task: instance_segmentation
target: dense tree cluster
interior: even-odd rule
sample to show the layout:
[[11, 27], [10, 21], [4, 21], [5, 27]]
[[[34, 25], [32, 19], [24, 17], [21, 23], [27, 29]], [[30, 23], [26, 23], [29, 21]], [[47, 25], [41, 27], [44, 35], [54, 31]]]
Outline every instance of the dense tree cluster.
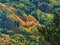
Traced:
[[60, 0], [0, 0], [0, 45], [60, 45]]

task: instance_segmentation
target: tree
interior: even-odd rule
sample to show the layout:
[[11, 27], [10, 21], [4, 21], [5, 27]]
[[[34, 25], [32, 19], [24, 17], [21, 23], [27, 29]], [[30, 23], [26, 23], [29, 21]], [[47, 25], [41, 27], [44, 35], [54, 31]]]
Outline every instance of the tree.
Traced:
[[41, 6], [40, 4], [39, 9], [43, 12], [48, 13], [52, 13], [53, 7], [53, 6], [47, 3], [43, 2], [42, 4], [41, 2]]
[[60, 15], [59, 10], [55, 9], [57, 10], [54, 10], [53, 15], [54, 13], [54, 23], [57, 29], [58, 27], [59, 29], [60, 23]]

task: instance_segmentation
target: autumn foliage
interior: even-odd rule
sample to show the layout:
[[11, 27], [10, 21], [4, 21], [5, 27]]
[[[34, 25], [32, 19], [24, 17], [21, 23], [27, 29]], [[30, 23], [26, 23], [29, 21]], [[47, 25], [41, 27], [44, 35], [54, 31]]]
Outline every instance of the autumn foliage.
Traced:
[[0, 0], [0, 45], [60, 45], [60, 12], [59, 14], [60, 10], [60, 0]]

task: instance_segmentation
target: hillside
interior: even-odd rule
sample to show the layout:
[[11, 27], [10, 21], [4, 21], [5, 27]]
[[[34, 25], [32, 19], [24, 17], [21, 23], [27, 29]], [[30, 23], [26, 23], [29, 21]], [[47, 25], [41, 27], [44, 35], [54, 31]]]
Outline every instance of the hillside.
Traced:
[[59, 45], [60, 43], [60, 0], [0, 0], [0, 45]]

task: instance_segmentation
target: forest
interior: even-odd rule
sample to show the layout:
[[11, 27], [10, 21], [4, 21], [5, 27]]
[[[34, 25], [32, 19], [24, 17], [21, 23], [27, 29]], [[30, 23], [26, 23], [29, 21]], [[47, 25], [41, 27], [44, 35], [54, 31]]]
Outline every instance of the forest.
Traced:
[[0, 0], [0, 45], [60, 45], [60, 0]]

